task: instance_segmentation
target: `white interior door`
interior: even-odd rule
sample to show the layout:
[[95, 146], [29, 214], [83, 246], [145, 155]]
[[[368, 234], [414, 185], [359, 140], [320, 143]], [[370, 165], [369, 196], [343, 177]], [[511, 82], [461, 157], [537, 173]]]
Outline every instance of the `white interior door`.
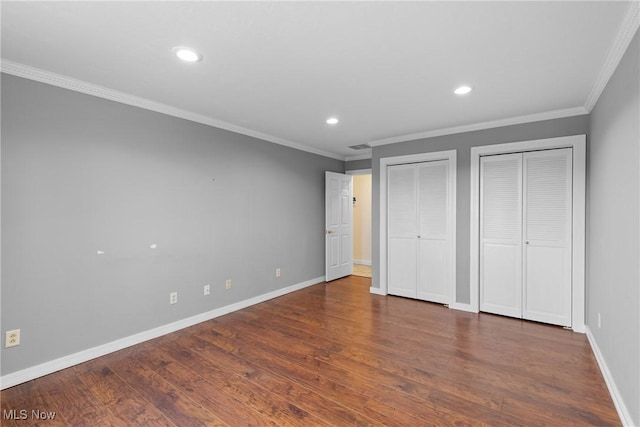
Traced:
[[387, 171], [388, 185], [388, 293], [395, 295], [413, 298], [417, 298], [417, 245], [418, 237], [416, 168], [414, 164], [389, 166]]
[[480, 311], [521, 318], [522, 312], [522, 153], [481, 157], [480, 162]]
[[572, 150], [569, 148], [523, 153], [524, 200], [523, 225], [524, 244], [523, 251], [524, 267], [523, 282], [523, 318], [543, 322], [565, 326], [571, 326], [572, 289], [571, 284], [572, 234]]
[[353, 195], [352, 176], [326, 171], [325, 176], [325, 231], [326, 235], [325, 244], [325, 281], [331, 281], [349, 275], [353, 272], [353, 225], [352, 221], [353, 213], [352, 199]]
[[418, 265], [417, 298], [429, 301], [445, 304], [450, 304], [449, 267], [449, 252], [448, 229], [453, 225], [448, 223], [450, 217], [449, 213], [448, 186], [449, 164], [448, 159], [417, 164], [418, 184]]

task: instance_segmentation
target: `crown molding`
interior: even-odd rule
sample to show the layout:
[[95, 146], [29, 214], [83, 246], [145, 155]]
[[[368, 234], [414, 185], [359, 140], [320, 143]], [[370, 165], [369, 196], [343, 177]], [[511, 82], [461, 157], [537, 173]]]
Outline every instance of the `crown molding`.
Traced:
[[[307, 152], [343, 161], [367, 159], [372, 157], [371, 153], [352, 156], [345, 156], [306, 146], [295, 142], [181, 109], [86, 82], [3, 59], [0, 63], [0, 71], [9, 74], [133, 106], [192, 121]], [[640, 1], [633, 0], [629, 6], [605, 62], [583, 107], [576, 107], [471, 124], [396, 136], [368, 142], [372, 147], [421, 139], [539, 121], [589, 114], [592, 110], [614, 72], [640, 25]]]
[[576, 107], [509, 118], [454, 127], [437, 129], [423, 132], [392, 137], [368, 142], [372, 147], [377, 146], [446, 135], [480, 130], [552, 119], [562, 118], [580, 115], [589, 114], [592, 110], [618, 65], [640, 25], [640, 0], [632, 0], [626, 12], [606, 60], [583, 107]]
[[575, 107], [571, 108], [563, 109], [539, 113], [519, 116], [498, 120], [482, 122], [454, 127], [444, 128], [383, 139], [367, 142], [372, 146], [377, 146], [434, 137], [467, 132], [483, 130], [493, 128], [515, 125], [546, 120], [562, 118], [588, 114], [588, 111], [583, 107]]
[[310, 147], [281, 138], [202, 115], [108, 88], [22, 64], [2, 58], [0, 62], [0, 71], [4, 73], [51, 85], [132, 106], [172, 116], [244, 135], [302, 151], [311, 153], [344, 161], [345, 156]]
[[585, 103], [585, 109], [589, 112], [591, 112], [599, 98], [616, 69], [618, 65], [640, 25], [640, 1], [635, 0], [629, 5], [618, 32], [603, 66]]
[[[0, 71], [4, 73], [51, 85], [132, 106], [180, 118], [237, 133], [303, 151], [343, 161], [367, 159], [372, 157], [371, 152], [353, 156], [345, 156], [309, 147], [298, 143], [191, 112], [108, 88], [22, 64], [2, 58], [0, 62]], [[590, 112], [583, 107], [571, 108], [472, 124], [397, 136], [368, 142], [372, 146], [376, 146], [446, 135], [525, 123], [585, 114]]]

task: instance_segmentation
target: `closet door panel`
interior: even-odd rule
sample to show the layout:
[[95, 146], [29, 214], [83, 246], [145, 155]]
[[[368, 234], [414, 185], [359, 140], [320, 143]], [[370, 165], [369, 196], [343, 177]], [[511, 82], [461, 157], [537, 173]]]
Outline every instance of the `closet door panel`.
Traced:
[[572, 232], [571, 228], [572, 212], [572, 149], [557, 149], [526, 153], [523, 156], [524, 179], [524, 210], [523, 215], [524, 231], [524, 241], [523, 254], [525, 266], [523, 278], [523, 318], [566, 326], [571, 326], [571, 246]]
[[450, 304], [448, 279], [447, 275], [448, 269], [448, 259], [447, 261], [448, 247], [447, 242], [442, 240], [429, 240], [419, 239], [419, 258], [417, 298], [428, 301], [445, 304]]
[[417, 248], [416, 239], [407, 239], [397, 238], [389, 240], [388, 248], [388, 265], [389, 285], [388, 292], [393, 295], [413, 298], [417, 297], [416, 281], [417, 271], [417, 261], [416, 252]]
[[450, 303], [448, 276], [448, 261], [447, 257], [450, 242], [447, 241], [449, 224], [448, 179], [449, 167], [447, 159], [423, 163], [417, 166], [418, 174], [418, 217], [419, 221], [418, 242], [418, 298], [425, 300], [446, 304]]
[[412, 165], [397, 165], [388, 167], [388, 293], [395, 295], [416, 298], [417, 294], [417, 200], [416, 167]]
[[511, 244], [486, 243], [481, 248], [481, 261], [483, 265], [481, 272], [481, 311], [508, 316], [522, 318], [521, 299], [521, 254], [519, 248]]
[[525, 249], [526, 255], [524, 276], [526, 285], [524, 289], [523, 318], [558, 325], [571, 326], [571, 285], [570, 268], [566, 268], [566, 249], [554, 247], [542, 247], [530, 246]]
[[388, 234], [389, 238], [417, 238], [417, 206], [416, 193], [417, 189], [416, 180], [416, 170], [414, 165], [398, 165], [388, 167]]
[[522, 153], [517, 153], [484, 157], [480, 159], [480, 280], [480, 311], [516, 317], [522, 317]]

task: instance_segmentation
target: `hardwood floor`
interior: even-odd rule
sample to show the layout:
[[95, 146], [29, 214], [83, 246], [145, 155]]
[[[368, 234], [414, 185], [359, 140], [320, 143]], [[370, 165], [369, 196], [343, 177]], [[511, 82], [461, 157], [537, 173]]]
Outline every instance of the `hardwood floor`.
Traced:
[[[50, 426], [194, 426], [297, 425], [312, 426], [387, 425], [391, 426], [454, 425], [550, 425], [621, 425], [585, 336], [561, 328], [485, 314], [464, 313], [433, 304], [395, 297], [378, 296], [369, 294], [370, 279], [353, 276], [326, 284], [320, 284], [94, 360], [3, 391], [0, 396], [5, 426], [45, 425]], [[32, 410], [57, 413], [53, 420], [39, 421], [32, 417]], [[27, 420], [8, 420], [10, 410], [27, 411]]]

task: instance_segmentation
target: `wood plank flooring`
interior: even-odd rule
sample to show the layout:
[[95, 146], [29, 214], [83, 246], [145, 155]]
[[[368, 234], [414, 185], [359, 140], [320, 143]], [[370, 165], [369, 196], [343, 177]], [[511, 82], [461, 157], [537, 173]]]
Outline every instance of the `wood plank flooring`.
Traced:
[[[385, 297], [369, 294], [370, 279], [353, 276], [326, 284], [320, 284], [91, 361], [0, 392], [3, 426], [246, 426], [250, 425], [315, 426], [387, 425], [392, 426], [455, 425], [508, 426], [621, 425], [585, 335], [560, 328], [491, 315], [460, 312], [438, 305], [395, 297]], [[32, 418], [32, 411], [55, 412], [55, 419], [43, 421]], [[26, 411], [27, 420], [11, 420], [7, 415], [11, 410]]]

